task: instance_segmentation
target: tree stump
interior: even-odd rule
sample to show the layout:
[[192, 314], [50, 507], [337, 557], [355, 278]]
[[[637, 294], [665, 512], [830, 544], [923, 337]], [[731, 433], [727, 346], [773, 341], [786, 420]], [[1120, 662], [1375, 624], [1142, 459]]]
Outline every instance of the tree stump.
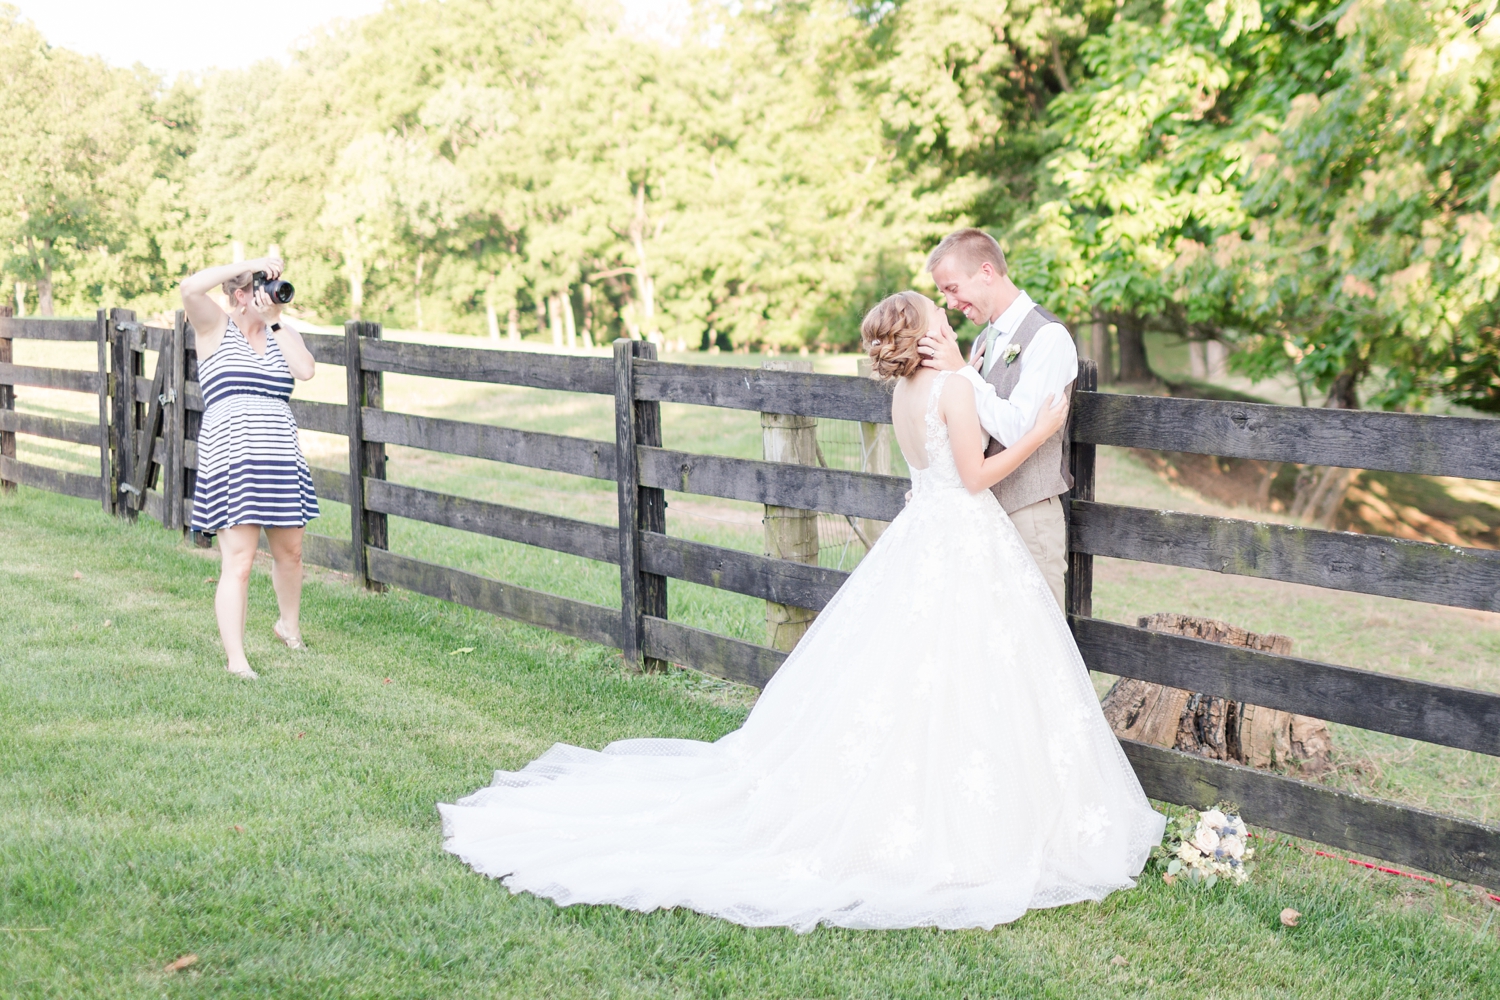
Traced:
[[[1118, 736], [1259, 768], [1298, 771], [1312, 776], [1330, 768], [1332, 743], [1326, 724], [1318, 719], [1130, 678], [1120, 678], [1102, 701], [1105, 716]], [[1292, 639], [1281, 635], [1253, 633], [1221, 621], [1172, 613], [1160, 613], [1139, 618], [1139, 627], [1282, 655], [1292, 653]]]

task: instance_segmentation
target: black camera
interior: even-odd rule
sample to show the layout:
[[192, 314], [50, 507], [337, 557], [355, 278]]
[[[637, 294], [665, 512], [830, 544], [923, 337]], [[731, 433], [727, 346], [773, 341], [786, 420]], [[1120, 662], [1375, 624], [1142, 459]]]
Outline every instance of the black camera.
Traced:
[[253, 273], [253, 291], [257, 292], [264, 289], [270, 298], [277, 303], [284, 305], [292, 301], [295, 290], [291, 283], [281, 279], [269, 280], [266, 272], [258, 271]]

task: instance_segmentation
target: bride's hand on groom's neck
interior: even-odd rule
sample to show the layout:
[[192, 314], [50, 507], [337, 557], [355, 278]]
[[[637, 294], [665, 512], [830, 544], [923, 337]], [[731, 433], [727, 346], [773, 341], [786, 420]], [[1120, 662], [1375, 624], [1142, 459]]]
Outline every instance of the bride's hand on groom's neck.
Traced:
[[959, 349], [956, 336], [950, 331], [939, 329], [933, 329], [918, 341], [918, 352], [922, 357], [922, 366], [942, 371], [956, 371], [964, 366], [965, 361]]

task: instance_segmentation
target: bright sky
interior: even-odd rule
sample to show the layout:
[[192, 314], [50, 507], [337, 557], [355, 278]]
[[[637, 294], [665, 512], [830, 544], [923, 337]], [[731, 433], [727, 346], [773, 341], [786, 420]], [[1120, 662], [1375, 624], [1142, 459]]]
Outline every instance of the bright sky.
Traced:
[[[384, 0], [254, 0], [248, 4], [225, 0], [49, 0], [8, 0], [36, 25], [51, 44], [88, 54], [98, 54], [114, 65], [127, 66], [140, 62], [172, 79], [180, 71], [199, 71], [213, 67], [241, 68], [265, 58], [280, 57], [316, 27], [336, 19], [359, 17], [380, 10]], [[624, 0], [628, 21], [647, 35], [666, 12], [679, 8], [681, 0]]]

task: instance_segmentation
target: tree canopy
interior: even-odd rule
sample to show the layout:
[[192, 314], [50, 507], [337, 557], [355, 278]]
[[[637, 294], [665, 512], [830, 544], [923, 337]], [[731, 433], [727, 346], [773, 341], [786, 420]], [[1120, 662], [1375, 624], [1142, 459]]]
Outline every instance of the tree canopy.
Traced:
[[1500, 411], [1500, 226], [1500, 25], [1495, 0], [1012, 0], [982, 6], [950, 0], [699, 2], [675, 43], [644, 39], [622, 28], [618, 10], [574, 0], [390, 0], [379, 14], [330, 28], [287, 60], [168, 83], [52, 47], [12, 8], [0, 7], [1, 223], [4, 269], [32, 311], [81, 311], [106, 298], [149, 310], [171, 306], [176, 282], [191, 269], [276, 246], [289, 262], [301, 309], [326, 322], [357, 315], [399, 325], [505, 335], [542, 331], [562, 342], [648, 335], [695, 347], [790, 349], [852, 345], [861, 312], [882, 294], [918, 283], [925, 249], [953, 227], [978, 224], [1002, 239], [1018, 282], [1083, 331], [1115, 325], [1126, 377], [1149, 375], [1139, 333], [1154, 328], [1228, 345], [1247, 374], [1289, 371], [1336, 405], [1418, 406], [1437, 395]]

